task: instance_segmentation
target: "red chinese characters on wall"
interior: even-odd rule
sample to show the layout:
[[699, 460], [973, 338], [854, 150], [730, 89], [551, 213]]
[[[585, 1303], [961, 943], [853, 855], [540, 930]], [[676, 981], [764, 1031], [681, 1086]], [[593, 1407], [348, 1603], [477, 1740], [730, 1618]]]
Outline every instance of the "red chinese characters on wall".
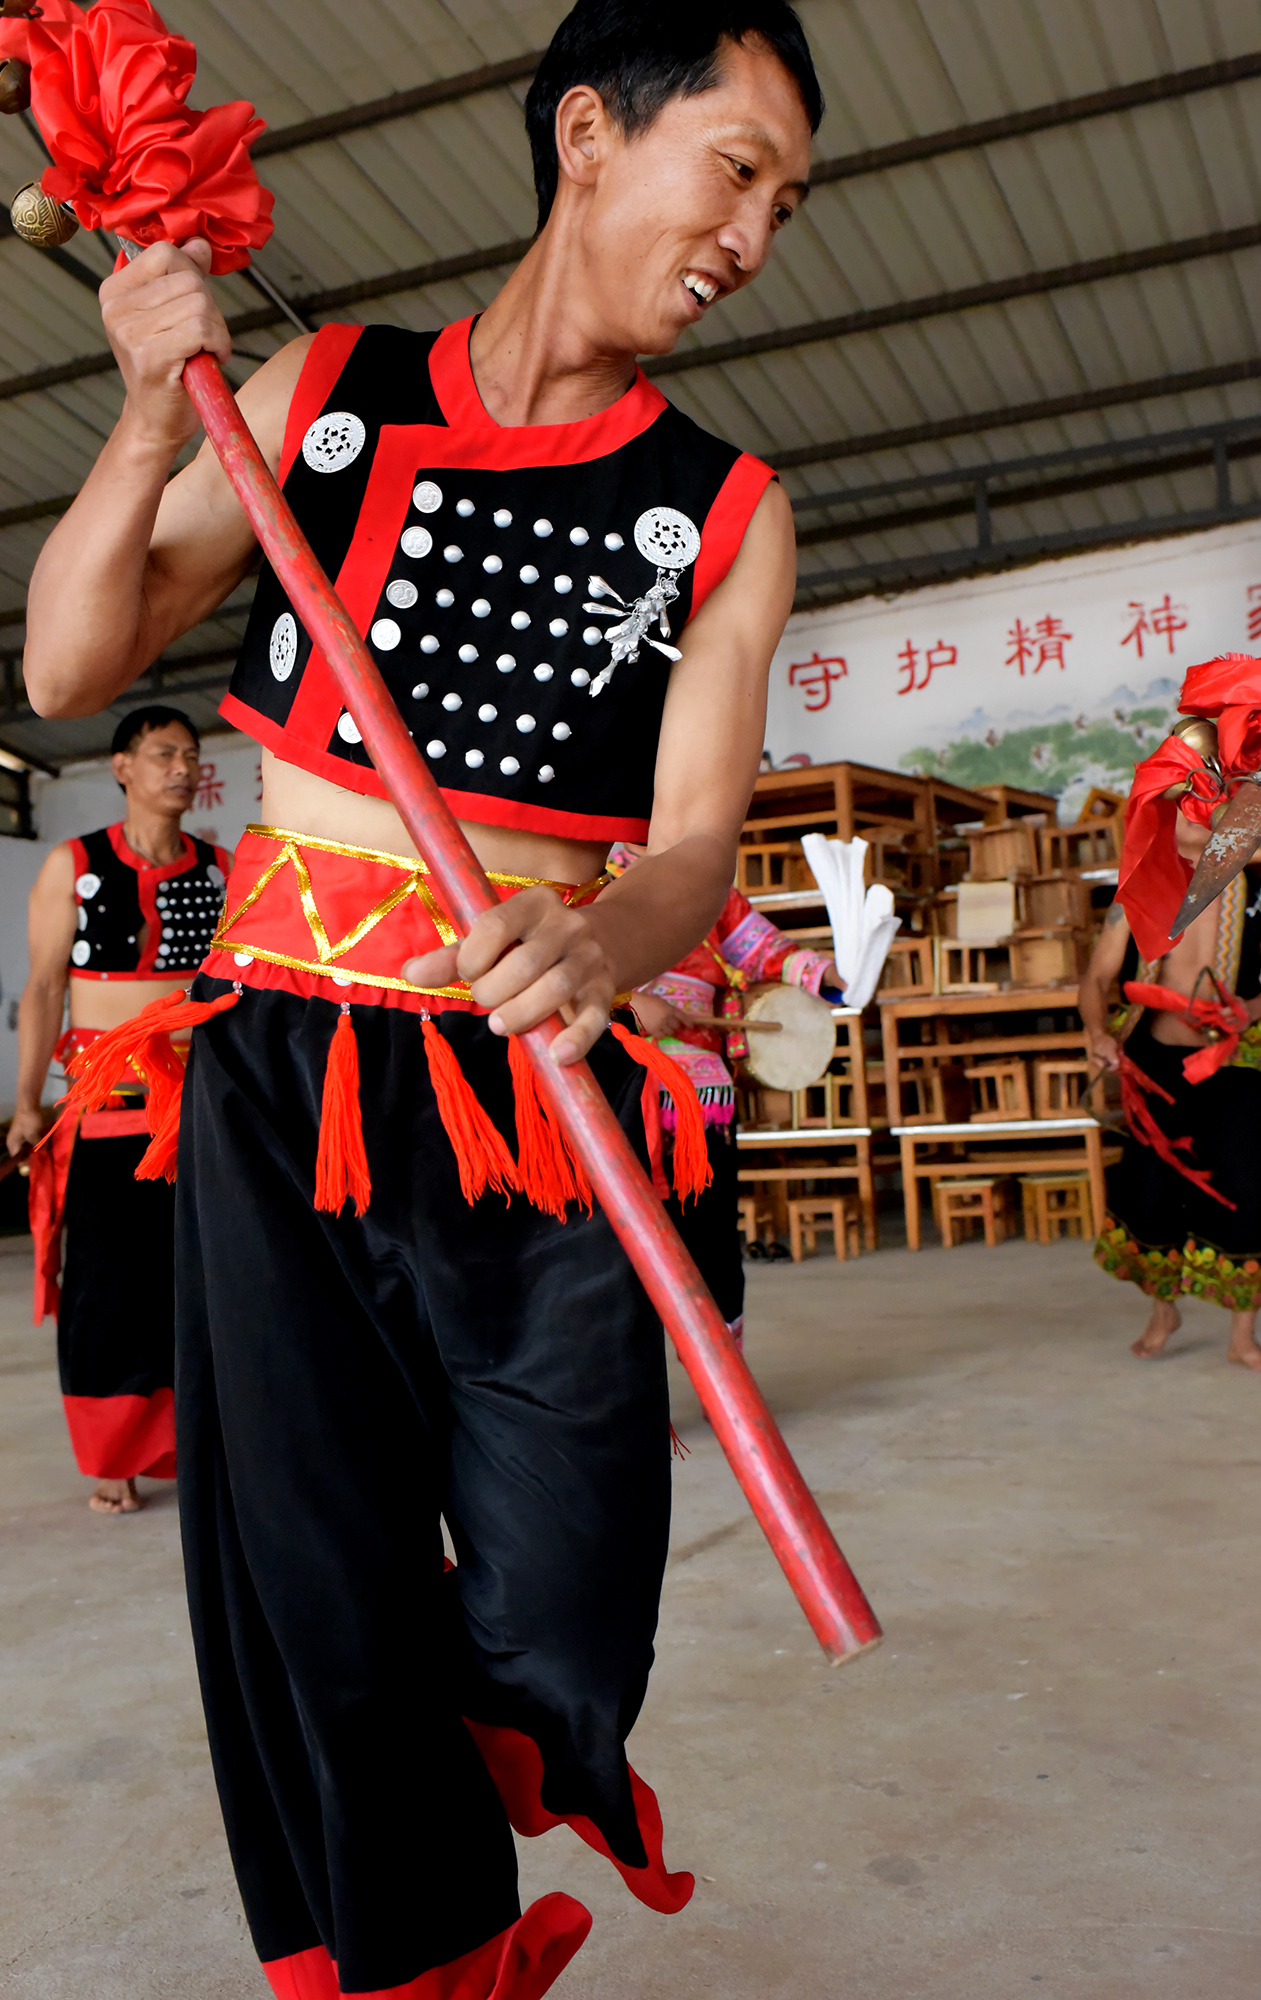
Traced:
[[1255, 584], [1248, 587], [1247, 637], [1250, 644], [1254, 644], [1261, 639], [1261, 584]]
[[[898, 655], [899, 671], [904, 678], [896, 693], [903, 695], [927, 688], [934, 672], [940, 668], [957, 665], [957, 648], [944, 642], [939, 638], [935, 645], [921, 652], [910, 639]], [[917, 678], [922, 660], [923, 666], [922, 678]]]
[[210, 809], [222, 806], [224, 795], [224, 781], [218, 778], [215, 763], [200, 763], [198, 773], [198, 787], [194, 801], [196, 807]]
[[822, 659], [815, 650], [810, 661], [790, 664], [788, 675], [789, 686], [799, 688], [805, 699], [805, 706], [808, 712], [815, 713], [827, 708], [830, 704], [833, 683], [849, 675], [846, 660], [838, 655]]
[[1164, 638], [1170, 656], [1176, 651], [1176, 633], [1187, 629], [1186, 605], [1175, 604], [1167, 591], [1161, 603], [1149, 609], [1143, 602], [1129, 601], [1128, 610], [1133, 618], [1130, 628], [1119, 643], [1123, 646], [1133, 644], [1138, 658], [1144, 658], [1144, 640], [1151, 639], [1154, 643]]
[[1074, 636], [1064, 628], [1063, 621], [1048, 614], [1028, 627], [1017, 617], [1007, 636], [1009, 651], [1005, 661], [1006, 666], [1017, 666], [1021, 677], [1028, 671], [1037, 675], [1045, 665], [1057, 665], [1063, 671], [1065, 667], [1064, 647]]

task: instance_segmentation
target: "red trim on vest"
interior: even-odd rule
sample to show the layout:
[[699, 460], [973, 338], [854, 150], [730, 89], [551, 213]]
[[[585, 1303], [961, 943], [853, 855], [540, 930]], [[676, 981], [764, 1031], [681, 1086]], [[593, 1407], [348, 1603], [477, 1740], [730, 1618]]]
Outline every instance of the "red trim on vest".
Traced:
[[651, 1788], [628, 1766], [636, 1819], [648, 1860], [645, 1867], [634, 1868], [617, 1859], [593, 1821], [582, 1815], [555, 1815], [540, 1800], [545, 1766], [536, 1742], [519, 1730], [480, 1723], [465, 1717], [466, 1724], [486, 1764], [514, 1830], [523, 1837], [535, 1837], [563, 1824], [569, 1826], [589, 1847], [611, 1861], [634, 1896], [646, 1906], [661, 1914], [677, 1914], [690, 1901], [696, 1883], [691, 1872], [668, 1873], [663, 1860], [663, 1822], [658, 1802]]
[[170, 863], [156, 864], [135, 853], [126, 841], [121, 821], [106, 828], [108, 839], [117, 859], [134, 871], [137, 877], [137, 892], [146, 938], [135, 969], [131, 974], [113, 974], [115, 978], [163, 977], [156, 963], [162, 928], [156, 905], [156, 893], [160, 884], [189, 870], [197, 862], [196, 847], [192, 837], [182, 830], [180, 834], [183, 850], [181, 857]]
[[361, 325], [337, 323], [320, 327], [309, 350], [290, 401], [279, 469], [279, 484], [284, 485], [307, 431], [323, 410], [364, 329]]
[[[488, 414], [477, 390], [469, 354], [472, 317], [449, 325], [437, 336], [429, 355], [430, 381], [448, 425], [382, 426], [354, 535], [334, 585], [361, 635], [366, 635], [376, 611], [409, 510], [416, 469], [499, 470], [585, 463], [612, 454], [648, 429], [666, 407], [666, 399], [638, 369], [633, 384], [614, 405], [590, 418], [564, 424], [501, 426]], [[389, 797], [375, 769], [339, 757], [327, 749], [344, 705], [323, 652], [314, 645], [284, 724], [278, 724], [229, 693], [219, 705], [224, 719], [296, 766], [362, 796]], [[746, 453], [734, 464], [707, 515], [694, 576], [691, 617], [729, 568], [772, 470]], [[578, 840], [645, 840], [647, 819], [582, 815], [521, 801], [443, 790], [456, 813], [482, 823]], [[323, 335], [359, 333], [360, 329], [323, 328], [305, 363], [294, 398], [304, 395], [302, 428], [290, 423], [298, 442], [332, 390], [327, 373], [340, 349]], [[304, 390], [308, 369], [319, 375], [319, 402]], [[287, 427], [282, 480], [295, 452]]]
[[[456, 1960], [426, 1972], [403, 1984], [365, 1994], [357, 1989], [355, 2000], [541, 2000], [581, 1947], [591, 1929], [592, 1917], [578, 1901], [558, 1891], [538, 1899], [513, 1926]], [[285, 1958], [264, 1963], [263, 1969], [277, 2000], [341, 2000], [342, 1992], [333, 1959], [322, 1945]]]
[[[448, 440], [445, 452], [424, 462], [437, 466], [501, 469], [581, 464], [614, 453], [648, 429], [667, 406], [665, 397], [637, 367], [632, 385], [615, 403], [589, 418], [558, 424], [502, 426], [487, 412], [476, 386], [469, 353], [473, 316], [447, 326], [436, 338], [428, 360], [431, 385], [450, 430], [438, 434]], [[404, 432], [404, 436], [433, 429], [427, 426]], [[382, 427], [383, 439], [395, 427]]]
[[736, 558], [753, 514], [768, 484], [777, 477], [772, 468], [746, 453], [736, 461], [714, 500], [705, 521], [700, 550], [693, 573], [693, 594], [689, 623], [710, 593], [727, 574]]
[[[471, 821], [585, 841], [647, 840], [649, 827], [648, 819], [582, 815], [491, 796], [440, 788], [456, 815]], [[225, 719], [285, 761], [346, 790], [383, 799], [390, 797], [375, 768], [351, 763], [322, 748], [317, 749], [295, 741], [292, 732], [229, 694], [222, 700], [219, 711]], [[326, 741], [342, 709], [339, 696], [334, 702], [331, 722], [322, 740]]]
[[63, 1403], [78, 1470], [95, 1478], [122, 1479], [145, 1476], [157, 1479], [175, 1478], [175, 1429], [173, 1389], [162, 1386], [150, 1396], [126, 1395], [103, 1397], [63, 1396]]

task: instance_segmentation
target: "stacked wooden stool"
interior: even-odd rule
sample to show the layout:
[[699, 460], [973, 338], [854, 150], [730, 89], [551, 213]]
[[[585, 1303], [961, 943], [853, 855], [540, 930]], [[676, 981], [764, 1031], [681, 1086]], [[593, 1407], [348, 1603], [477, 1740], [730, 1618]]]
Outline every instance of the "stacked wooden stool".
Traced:
[[993, 1248], [1011, 1233], [1010, 1180], [999, 1175], [940, 1180], [935, 1189], [939, 1225], [944, 1247], [954, 1247], [956, 1243], [956, 1226], [969, 1235], [975, 1223], [980, 1223], [986, 1245]]
[[1024, 1232], [1026, 1240], [1046, 1244], [1063, 1235], [1092, 1239], [1096, 1232], [1088, 1173], [1066, 1171], [1028, 1174], [1021, 1177]]
[[819, 1196], [792, 1199], [788, 1201], [789, 1230], [791, 1255], [794, 1262], [801, 1262], [806, 1251], [816, 1252], [819, 1228], [831, 1229], [837, 1259], [844, 1262], [849, 1254], [856, 1257], [860, 1254], [860, 1210], [857, 1195]]

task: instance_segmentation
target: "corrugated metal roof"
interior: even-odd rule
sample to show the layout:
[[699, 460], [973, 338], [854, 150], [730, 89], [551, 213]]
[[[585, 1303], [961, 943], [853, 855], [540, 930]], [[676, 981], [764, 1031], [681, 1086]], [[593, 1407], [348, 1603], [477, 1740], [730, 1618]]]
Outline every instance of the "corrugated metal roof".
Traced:
[[[703, 347], [1257, 223], [1261, 216], [1261, 77], [819, 186], [758, 284], [707, 318], [686, 342]], [[668, 375], [661, 386], [691, 415], [749, 449], [768, 455], [1255, 358], [1261, 248], [1248, 248]], [[829, 105], [815, 153], [823, 160], [1261, 50], [1261, 0], [801, 0]], [[518, 83], [267, 158], [262, 171], [276, 194], [276, 232], [259, 265], [287, 295], [304, 295], [522, 238], [533, 225], [533, 200]], [[196, 102], [246, 95], [278, 127], [526, 53], [544, 44], [566, 8], [497, 0], [358, 0], [353, 10], [281, 0], [184, 0], [177, 22], [201, 52]], [[784, 473], [794, 498], [1257, 414], [1261, 387], [1247, 381], [835, 458]], [[120, 404], [117, 376], [101, 374], [0, 402], [0, 510], [72, 492], [86, 472]], [[0, 378], [97, 353], [103, 341], [92, 291], [18, 242], [0, 243]], [[1208, 468], [1145, 474], [1102, 488], [994, 510], [1005, 535], [1065, 534], [1212, 504], [1213, 472]], [[802, 548], [802, 582], [851, 560], [891, 560], [971, 547], [976, 529], [967, 517], [897, 525], [854, 532], [854, 508], [802, 511], [804, 527], [845, 526], [847, 537]], [[431, 328], [488, 302], [504, 272], [488, 271], [374, 301], [337, 316]], [[0, 612], [17, 607], [45, 524], [0, 529]], [[42, 164], [29, 131], [0, 120], [0, 188], [16, 187]], [[61, 726], [4, 723], [6, 740], [55, 757]], [[239, 618], [191, 634], [180, 650], [195, 656], [230, 643]], [[1234, 498], [1261, 502], [1256, 459], [1231, 466]], [[227, 310], [250, 311], [259, 296], [239, 277], [222, 285]], [[98, 273], [109, 267], [103, 247], [79, 236], [68, 250]], [[266, 356], [288, 333], [283, 327], [242, 337], [248, 356]]]

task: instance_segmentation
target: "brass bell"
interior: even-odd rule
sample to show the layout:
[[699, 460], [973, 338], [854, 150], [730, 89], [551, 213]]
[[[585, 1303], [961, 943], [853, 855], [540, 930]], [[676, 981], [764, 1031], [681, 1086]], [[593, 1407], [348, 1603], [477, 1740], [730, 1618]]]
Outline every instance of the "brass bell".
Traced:
[[30, 67], [17, 59], [9, 59], [0, 65], [0, 115], [16, 115], [28, 109], [31, 101], [30, 78]]
[[1191, 715], [1182, 719], [1174, 725], [1172, 733], [1182, 739], [1190, 748], [1199, 753], [1206, 766], [1215, 771], [1220, 771], [1217, 724], [1212, 720]]
[[79, 224], [71, 209], [49, 197], [35, 181], [21, 188], [11, 203], [11, 220], [15, 233], [25, 241], [39, 248], [59, 247], [69, 241], [77, 232]]

